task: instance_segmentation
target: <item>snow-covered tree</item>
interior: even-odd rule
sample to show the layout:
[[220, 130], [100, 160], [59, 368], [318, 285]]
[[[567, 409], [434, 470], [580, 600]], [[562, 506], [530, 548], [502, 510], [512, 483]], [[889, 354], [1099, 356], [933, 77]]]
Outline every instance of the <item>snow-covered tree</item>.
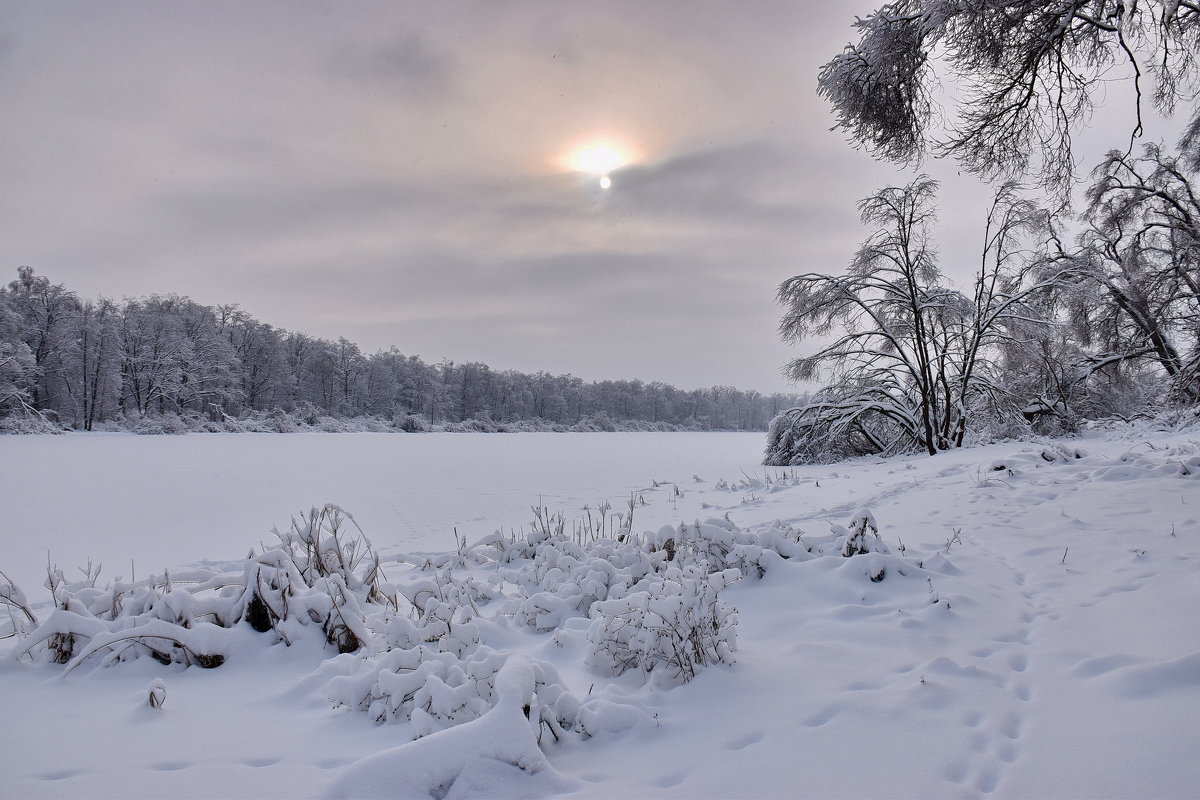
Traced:
[[613, 429], [624, 425], [762, 429], [777, 409], [796, 404], [796, 396], [771, 396], [725, 387], [684, 391], [663, 383], [613, 380], [587, 383], [571, 374], [500, 372], [478, 361], [429, 363], [393, 348], [369, 356], [344, 337], [332, 341], [281, 330], [256, 320], [235, 305], [208, 307], [176, 295], [157, 295], [115, 303], [105, 299], [83, 302], [65, 288], [22, 267], [18, 279], [0, 290], [0, 417], [36, 416], [33, 426], [13, 423], [6, 429], [53, 429], [53, 423], [90, 430], [98, 424], [152, 418], [140, 430], [244, 429], [239, 418], [260, 416], [249, 427], [263, 430], [261, 415], [270, 411], [269, 430], [294, 430], [297, 425], [339, 429], [336, 419], [373, 416], [372, 425], [396, 425], [405, 430], [425, 430], [432, 424], [479, 423], [472, 429], [493, 430], [502, 425], [536, 420], [539, 425]]
[[[1074, 176], [1073, 135], [1089, 116], [1115, 76], [1133, 85], [1128, 136], [1140, 135], [1147, 76], [1153, 79], [1152, 103], [1161, 113], [1173, 113], [1179, 101], [1192, 99], [1200, 81], [1200, 3], [1187, 0], [893, 0], [854, 24], [861, 37], [822, 67], [818, 91], [833, 105], [840, 126], [853, 141], [880, 157], [912, 164], [927, 152], [956, 158], [967, 170], [987, 177], [1037, 175], [1045, 185], [1065, 192]], [[943, 68], [958, 86], [957, 115], [943, 131], [930, 132], [940, 115], [933, 94]], [[1200, 116], [1193, 107], [1184, 146], [1195, 165], [1200, 163]]]
[[34, 382], [35, 366], [33, 354], [21, 335], [23, 327], [21, 315], [12, 306], [11, 295], [0, 286], [0, 413], [9, 410], [33, 411], [31, 388]]
[[77, 296], [60, 284], [52, 284], [47, 277], [36, 275], [31, 267], [18, 267], [18, 279], [7, 285], [8, 306], [19, 317], [17, 341], [23, 343], [33, 358], [32, 366], [25, 371], [30, 405], [39, 412], [50, 411], [56, 413], [69, 403], [63, 383], [65, 372], [65, 361], [74, 341], [70, 333], [80, 308]]
[[111, 300], [101, 298], [94, 302], [84, 301], [77, 317], [76, 346], [74, 350], [76, 361], [70, 369], [77, 387], [74, 393], [76, 397], [76, 426], [86, 430], [92, 430], [97, 421], [101, 421], [115, 410], [119, 398], [120, 382], [118, 343], [118, 308]]
[[842, 276], [808, 273], [792, 277], [779, 288], [778, 297], [786, 309], [780, 329], [785, 341], [796, 343], [815, 338], [832, 340], [813, 353], [794, 359], [787, 368], [793, 380], [829, 379], [825, 388], [808, 405], [787, 411], [771, 424], [767, 453], [767, 463], [774, 464], [916, 449], [933, 454], [963, 444], [972, 419], [984, 414], [994, 417], [1016, 416], [1024, 400], [1011, 394], [1000, 376], [1001, 345], [1022, 341], [1029, 326], [1049, 323], [1038, 316], [1035, 298], [1059, 285], [1073, 268], [1067, 265], [1034, 278], [1022, 243], [1045, 215], [1007, 184], [998, 191], [988, 217], [980, 266], [970, 295], [945, 284], [930, 238], [937, 182], [922, 176], [906, 186], [887, 188], [859, 203], [864, 224], [877, 226]]
[[1188, 403], [1200, 402], [1200, 182], [1181, 160], [1164, 153], [1158, 145], [1147, 145], [1141, 158], [1115, 151], [1096, 169], [1094, 185], [1089, 189], [1086, 218], [1090, 226], [1081, 238], [1082, 249], [1072, 256], [1086, 263], [1087, 275], [1100, 288], [1096, 314], [1086, 316], [1086, 329], [1104, 349], [1098, 360], [1154, 359], [1170, 379], [1176, 396]]

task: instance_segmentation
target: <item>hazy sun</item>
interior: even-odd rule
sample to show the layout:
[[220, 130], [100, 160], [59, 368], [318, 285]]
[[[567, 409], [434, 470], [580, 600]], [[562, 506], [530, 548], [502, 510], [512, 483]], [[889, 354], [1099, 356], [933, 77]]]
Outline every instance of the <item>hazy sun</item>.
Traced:
[[614, 142], [594, 140], [578, 146], [560, 159], [561, 167], [571, 171], [591, 174], [598, 177], [600, 188], [607, 190], [613, 185], [609, 173], [618, 168], [632, 162], [634, 158], [632, 151], [623, 145]]
[[613, 146], [599, 144], [586, 146], [574, 152], [570, 158], [572, 167], [577, 171], [586, 172], [603, 176], [627, 162], [627, 158]]

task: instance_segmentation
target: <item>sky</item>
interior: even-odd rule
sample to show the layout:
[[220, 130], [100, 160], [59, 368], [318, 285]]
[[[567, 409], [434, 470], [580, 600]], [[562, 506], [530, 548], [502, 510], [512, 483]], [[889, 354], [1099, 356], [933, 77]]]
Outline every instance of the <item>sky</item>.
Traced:
[[[178, 293], [205, 304], [237, 304], [263, 322], [325, 338], [347, 337], [368, 352], [392, 346], [428, 360], [483, 361], [495, 368], [662, 381], [686, 388], [725, 385], [768, 392], [793, 390], [780, 368], [800, 351], [779, 341], [775, 289], [793, 273], [842, 270], [865, 235], [854, 202], [878, 189], [913, 177], [849, 146], [816, 91], [817, 70], [854, 36], [850, 23], [876, 2], [662, 0], [475, 2], [16, 2], [0, 2], [0, 280], [24, 264], [89, 298]], [[969, 273], [989, 191], [944, 163], [926, 166], [943, 183], [941, 249], [947, 273]], [[589, 146], [611, 148], [627, 162], [609, 171], [610, 187], [572, 165]]]

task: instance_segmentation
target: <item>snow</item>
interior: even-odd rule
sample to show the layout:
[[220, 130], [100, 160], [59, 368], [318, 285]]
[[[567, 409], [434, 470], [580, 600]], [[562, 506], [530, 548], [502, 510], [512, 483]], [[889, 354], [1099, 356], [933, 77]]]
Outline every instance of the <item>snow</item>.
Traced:
[[[402, 591], [432, 597], [446, 572], [405, 565], [444, 551], [466, 591], [503, 590], [468, 621], [454, 616], [432, 687], [450, 697], [456, 663], [495, 666], [494, 692], [458, 724], [400, 716], [385, 723], [330, 700], [342, 687], [396, 679], [399, 672], [367, 671], [407, 650], [339, 656], [318, 637], [297, 635], [291, 648], [243, 626], [194, 634], [220, 638], [231, 655], [218, 669], [164, 666], [149, 658], [64, 672], [64, 665], [13, 660], [18, 640], [0, 641], [1, 793], [12, 797], [782, 797], [1191, 797], [1200, 781], [1194, 730], [1200, 707], [1200, 431], [1163, 432], [1140, 428], [1073, 441], [999, 444], [944, 454], [783, 469], [757, 467], [761, 434], [304, 435], [144, 437], [113, 435], [8, 438], [0, 442], [0, 506], [5, 509], [3, 568], [46, 621], [45, 548], [66, 572], [91, 557], [113, 564], [186, 576], [217, 571], [287, 527], [288, 516], [330, 500], [348, 508], [383, 557], [385, 571]], [[601, 593], [622, 585], [567, 552], [529, 546], [500, 564], [456, 556], [453, 529], [470, 542], [500, 530], [531, 533], [532, 505], [563, 512], [567, 531], [605, 498], [621, 513], [632, 490], [639, 493], [632, 527], [661, 558], [671, 533], [700, 536], [722, 579], [721, 599], [737, 612], [734, 663], [707, 664], [687, 683], [649, 679], [637, 668], [617, 675], [588, 661], [605, 616], [574, 610], [582, 591]], [[614, 613], [633, 601], [670, 607], [646, 580], [598, 605]], [[513, 580], [538, 587], [542, 601], [571, 600], [540, 627]], [[527, 704], [583, 722], [556, 742]], [[189, 598], [167, 593], [162, 617], [187, 611]], [[417, 629], [405, 621], [379, 637], [402, 641]], [[453, 598], [424, 604], [431, 624]], [[161, 707], [149, 707], [149, 693], [161, 690]]]
[[[271, 528], [286, 529], [291, 515], [331, 501], [347, 509], [382, 550], [444, 550], [454, 548], [454, 531], [473, 541], [498, 529], [528, 525], [533, 504], [573, 513], [608, 497], [618, 510], [631, 491], [651, 486], [652, 479], [686, 481], [693, 473], [731, 479], [760, 468], [763, 435], [742, 433], [661, 433], [365, 434], [300, 433], [139, 436], [124, 434], [78, 434], [0, 437], [0, 505], [4, 510], [5, 551], [0, 568], [32, 597], [44, 581], [47, 553], [72, 579], [87, 561], [104, 565], [104, 576], [130, 578], [208, 559], [222, 560], [244, 556], [250, 547], [272, 541]], [[663, 524], [677, 522], [673, 514], [657, 514]]]

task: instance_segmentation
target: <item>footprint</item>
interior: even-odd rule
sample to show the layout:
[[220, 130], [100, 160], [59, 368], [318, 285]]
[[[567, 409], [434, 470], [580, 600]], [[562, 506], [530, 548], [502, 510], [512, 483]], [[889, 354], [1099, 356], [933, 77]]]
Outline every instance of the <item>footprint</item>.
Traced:
[[976, 782], [976, 788], [981, 792], [987, 794], [995, 790], [999, 781], [998, 776], [995, 770], [989, 767], [984, 769], [979, 776]]
[[733, 740], [726, 745], [726, 749], [733, 751], [741, 750], [764, 739], [764, 733], [760, 731], [755, 731]]
[[976, 728], [983, 722], [983, 716], [981, 712], [972, 710], [965, 713], [962, 718], [962, 724], [970, 728]]
[[242, 763], [247, 766], [256, 768], [272, 766], [279, 763], [283, 759], [277, 758], [266, 757], [264, 758], [254, 758], [243, 760]]
[[160, 771], [179, 771], [193, 766], [193, 762], [181, 761], [165, 761], [151, 765], [153, 769]]
[[1017, 757], [1017, 752], [1013, 743], [1009, 742], [1003, 742], [998, 746], [997, 751], [998, 758], [1005, 763], [1012, 763], [1016, 761]]
[[967, 776], [967, 763], [962, 759], [956, 759], [949, 764], [943, 771], [943, 775], [946, 779], [955, 783], [961, 783], [965, 781]]
[[1017, 672], [1023, 672], [1027, 669], [1028, 663], [1027, 657], [1023, 654], [1015, 654], [1010, 660], [1010, 667]]
[[1008, 738], [1014, 740], [1019, 738], [1022, 722], [1020, 716], [1015, 713], [1010, 712], [1006, 716], [1001, 728], [1002, 734]]

